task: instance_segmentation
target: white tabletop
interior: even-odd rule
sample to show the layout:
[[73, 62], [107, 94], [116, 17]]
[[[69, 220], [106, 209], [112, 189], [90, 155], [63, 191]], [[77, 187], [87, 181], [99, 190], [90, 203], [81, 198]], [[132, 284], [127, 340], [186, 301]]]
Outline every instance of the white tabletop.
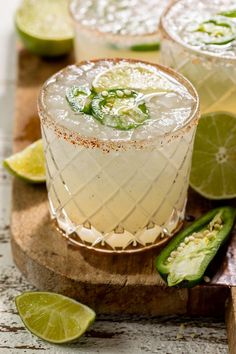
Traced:
[[[225, 325], [222, 320], [199, 318], [193, 319], [173, 316], [158, 318], [137, 318], [129, 316], [110, 317], [100, 316], [92, 327], [81, 339], [77, 344], [65, 346], [55, 346], [44, 342], [29, 333], [24, 327], [16, 311], [14, 303], [14, 297], [22, 292], [34, 289], [21, 274], [15, 266], [12, 259], [10, 247], [10, 232], [9, 223], [11, 203], [11, 178], [0, 165], [0, 303], [0, 353], [76, 353], [85, 353], [89, 354], [102, 353], [116, 354], [121, 353], [134, 354], [143, 353], [156, 353], [165, 354], [172, 353], [221, 354], [228, 353], [227, 339]], [[13, 16], [19, 0], [0, 1], [0, 42], [1, 46], [0, 69], [0, 162], [11, 153], [12, 124], [14, 116], [14, 97], [16, 74], [15, 34]]]

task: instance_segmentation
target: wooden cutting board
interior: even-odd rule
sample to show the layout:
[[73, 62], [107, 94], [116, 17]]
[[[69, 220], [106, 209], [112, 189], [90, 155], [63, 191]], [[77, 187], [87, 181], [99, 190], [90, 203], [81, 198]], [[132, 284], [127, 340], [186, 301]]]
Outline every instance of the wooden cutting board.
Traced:
[[[236, 286], [236, 231], [209, 271], [211, 282], [191, 289], [177, 289], [167, 288], [161, 280], [154, 267], [154, 260], [159, 248], [137, 254], [121, 255], [115, 255], [103, 254], [83, 248], [75, 248], [62, 237], [50, 220], [45, 186], [32, 186], [14, 178], [13, 187], [13, 200], [11, 229], [12, 233], [12, 250], [15, 263], [31, 283], [41, 290], [52, 290], [73, 297], [89, 305], [99, 313], [136, 313], [144, 315], [186, 314], [193, 315], [207, 315], [222, 316], [225, 311], [225, 302], [229, 297], [230, 301], [227, 314], [229, 333], [233, 333], [231, 341], [235, 340], [235, 289], [231, 297], [230, 286]], [[39, 88], [48, 77], [73, 61], [72, 56], [56, 60], [44, 60], [30, 54], [26, 50], [19, 49], [18, 64], [18, 78], [16, 92], [16, 110], [14, 134], [14, 152], [18, 151], [40, 137], [40, 125], [36, 105]], [[187, 209], [187, 214], [196, 217], [221, 203], [212, 203], [190, 191]], [[236, 204], [235, 199], [232, 204]]]

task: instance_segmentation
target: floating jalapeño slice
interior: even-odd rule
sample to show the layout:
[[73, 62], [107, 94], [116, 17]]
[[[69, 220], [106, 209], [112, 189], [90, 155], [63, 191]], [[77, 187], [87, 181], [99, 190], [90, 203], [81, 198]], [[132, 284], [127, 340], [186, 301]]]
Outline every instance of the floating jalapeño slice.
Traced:
[[90, 113], [90, 105], [93, 94], [87, 89], [88, 90], [78, 87], [75, 86], [68, 89], [66, 94], [66, 98], [69, 104], [74, 112], [79, 112]]
[[135, 92], [137, 91], [126, 89], [110, 89], [112, 90], [103, 91], [94, 96], [91, 103], [91, 112], [94, 118], [104, 125], [121, 130], [128, 130], [133, 129], [143, 124], [145, 120], [149, 118], [148, 110], [145, 103], [142, 99], [142, 94]]
[[210, 45], [222, 45], [227, 44], [231, 42], [236, 39], [236, 25], [231, 21], [225, 21], [221, 19], [216, 18], [214, 19], [210, 19], [201, 23], [198, 27], [194, 32], [200, 32], [208, 34], [210, 36], [209, 40], [204, 40], [204, 43]]

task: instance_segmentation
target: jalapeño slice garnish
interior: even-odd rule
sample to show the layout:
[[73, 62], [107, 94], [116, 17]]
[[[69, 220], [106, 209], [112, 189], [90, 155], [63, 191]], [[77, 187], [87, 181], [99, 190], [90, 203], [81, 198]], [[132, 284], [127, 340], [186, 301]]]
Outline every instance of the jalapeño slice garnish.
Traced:
[[90, 106], [93, 95], [87, 88], [87, 90], [79, 87], [74, 86], [68, 89], [66, 94], [66, 98], [70, 106], [74, 112], [79, 112], [90, 113]]
[[143, 43], [134, 45], [129, 48], [131, 51], [142, 52], [159, 51], [160, 49], [160, 43], [158, 42], [155, 42], [151, 43]]
[[143, 95], [133, 90], [125, 89], [113, 89], [111, 90], [103, 91], [94, 96], [91, 104], [91, 112], [94, 118], [104, 125], [120, 130], [128, 130], [133, 129], [143, 124], [145, 120], [149, 118], [149, 113], [145, 103], [142, 99]]
[[219, 15], [226, 17], [232, 18], [236, 18], [236, 9], [232, 9], [234, 10], [231, 10], [219, 13]]
[[160, 42], [155, 42], [151, 43], [141, 43], [130, 46], [127, 46], [117, 45], [113, 43], [109, 43], [108, 46], [110, 49], [117, 50], [129, 50], [137, 52], [144, 52], [159, 51], [160, 49]]
[[196, 32], [200, 32], [205, 33], [209, 35], [209, 40], [203, 40], [204, 44], [213, 45], [222, 45], [227, 44], [231, 42], [236, 39], [236, 25], [228, 20], [225, 21], [221, 19], [215, 18], [217, 19], [210, 19], [201, 23], [195, 31]]

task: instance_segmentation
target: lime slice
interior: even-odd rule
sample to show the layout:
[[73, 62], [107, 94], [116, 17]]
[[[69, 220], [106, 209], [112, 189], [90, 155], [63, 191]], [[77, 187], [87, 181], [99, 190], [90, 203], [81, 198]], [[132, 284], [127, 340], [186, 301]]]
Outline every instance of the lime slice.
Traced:
[[37, 336], [51, 343], [64, 343], [76, 340], [83, 335], [83, 334], [94, 321], [96, 315], [94, 311], [88, 307], [74, 300], [59, 294], [47, 292], [26, 292], [18, 296], [15, 299], [17, 309], [22, 320], [28, 330]]
[[38, 1], [30, 0], [24, 0], [21, 6], [17, 11], [15, 20], [16, 28], [23, 43], [30, 52], [43, 56], [59, 56], [67, 53], [72, 49], [73, 41], [73, 30], [68, 9], [68, 0], [42, 0]]
[[22, 151], [13, 155], [8, 158], [4, 160], [3, 164], [8, 170], [12, 174], [23, 179], [28, 182], [35, 183], [40, 183], [45, 182], [45, 162], [42, 141], [41, 139], [30, 145]]
[[228, 199], [236, 197], [236, 117], [228, 113], [219, 113], [221, 112], [203, 115], [200, 120], [197, 130], [194, 146], [190, 183], [191, 187], [204, 197], [211, 199]]
[[121, 89], [119, 88], [134, 90], [139, 91], [143, 93], [151, 93], [171, 91], [171, 85], [169, 81], [163, 77], [161, 77], [156, 69], [140, 63], [136, 64], [131, 63], [124, 65], [116, 65], [110, 69], [104, 71], [96, 76], [92, 84], [94, 90], [99, 93], [105, 90], [116, 89]]

